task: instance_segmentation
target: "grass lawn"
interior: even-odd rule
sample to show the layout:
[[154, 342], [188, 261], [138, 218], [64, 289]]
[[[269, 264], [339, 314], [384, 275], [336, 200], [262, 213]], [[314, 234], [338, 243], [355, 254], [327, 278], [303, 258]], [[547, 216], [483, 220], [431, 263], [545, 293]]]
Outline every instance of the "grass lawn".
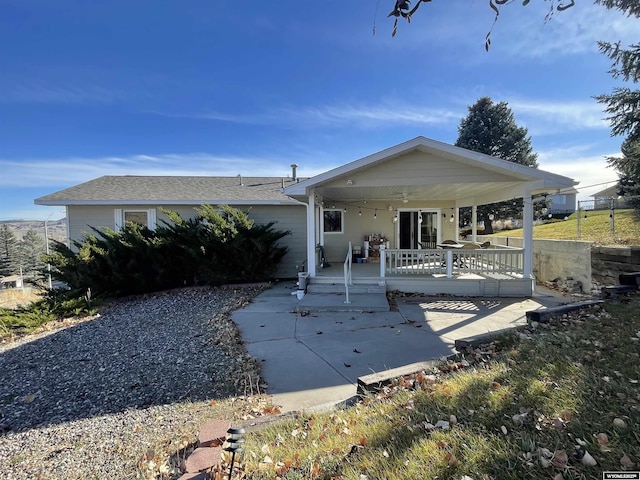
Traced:
[[[615, 235], [611, 231], [610, 210], [605, 210], [583, 212], [581, 219], [581, 240], [591, 241], [600, 244], [640, 245], [640, 217], [632, 210], [615, 210]], [[577, 214], [573, 213], [566, 221], [561, 220], [534, 226], [533, 232], [534, 238], [547, 239], [577, 240]], [[503, 236], [522, 237], [522, 229], [502, 230], [493, 235], [497, 236]], [[583, 218], [586, 212], [587, 219]]]
[[425, 372], [404, 378], [378, 394], [367, 397], [353, 407], [323, 413], [302, 415], [247, 434], [242, 468], [245, 478], [260, 479], [450, 479], [601, 479], [603, 471], [638, 470], [640, 459], [640, 330], [640, 297], [635, 297], [587, 311], [569, 314], [552, 322], [502, 336], [495, 342], [470, 352], [432, 372]]

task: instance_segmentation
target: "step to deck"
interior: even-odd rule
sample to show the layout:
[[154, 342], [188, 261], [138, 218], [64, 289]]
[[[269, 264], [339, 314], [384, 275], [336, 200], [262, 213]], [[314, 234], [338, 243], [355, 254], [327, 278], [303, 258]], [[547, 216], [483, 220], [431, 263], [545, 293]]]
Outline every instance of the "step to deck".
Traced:
[[[321, 283], [314, 283], [307, 285], [307, 293], [345, 293], [345, 284]], [[350, 295], [353, 294], [379, 293], [386, 294], [386, 286], [381, 286], [376, 283], [355, 283], [349, 286], [349, 291]]]
[[341, 293], [307, 293], [297, 304], [295, 310], [298, 312], [388, 312], [390, 308], [387, 300], [386, 293], [363, 293], [349, 294], [349, 303], [346, 302], [346, 295], [344, 291]]

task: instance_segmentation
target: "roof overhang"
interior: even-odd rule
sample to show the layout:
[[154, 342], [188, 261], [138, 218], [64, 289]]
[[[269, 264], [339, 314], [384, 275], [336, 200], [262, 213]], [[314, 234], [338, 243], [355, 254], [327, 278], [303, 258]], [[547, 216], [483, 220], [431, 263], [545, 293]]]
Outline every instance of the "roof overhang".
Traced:
[[[343, 201], [382, 200], [417, 200], [446, 201], [459, 206], [478, 205], [522, 197], [525, 190], [534, 194], [547, 192], [552, 193], [572, 187], [577, 184], [572, 178], [521, 165], [423, 137], [418, 137], [411, 140], [346, 164], [285, 188], [284, 194], [305, 202], [312, 192], [320, 197]], [[447, 162], [451, 165], [449, 174], [445, 177], [430, 178], [426, 175], [417, 175], [413, 178], [402, 179], [385, 177], [378, 178], [362, 186], [349, 181], [354, 175], [415, 152], [425, 155], [425, 159], [436, 159], [440, 162]], [[480, 174], [472, 177], [460, 175], [460, 169], [475, 168]], [[429, 162], [425, 160], [422, 174], [428, 172]]]

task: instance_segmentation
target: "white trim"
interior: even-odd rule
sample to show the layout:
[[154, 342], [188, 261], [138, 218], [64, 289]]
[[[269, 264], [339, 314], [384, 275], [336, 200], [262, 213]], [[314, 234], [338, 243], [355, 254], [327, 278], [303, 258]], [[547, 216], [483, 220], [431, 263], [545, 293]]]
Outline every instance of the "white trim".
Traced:
[[[322, 216], [321, 221], [323, 226], [322, 231], [326, 234], [331, 235], [344, 234], [345, 230], [345, 219], [344, 210], [339, 208], [322, 208]], [[325, 221], [324, 216], [325, 212], [340, 212], [340, 231], [326, 231], [324, 228], [324, 223]]]
[[312, 191], [308, 199], [306, 224], [307, 234], [307, 270], [311, 278], [316, 276], [316, 231], [315, 224], [316, 208], [314, 194]]
[[123, 210], [121, 209], [114, 209], [114, 231], [119, 232], [122, 228], [124, 224], [123, 215]]
[[34, 200], [35, 205], [52, 206], [83, 205], [91, 206], [104, 205], [191, 205], [198, 206], [203, 204], [216, 205], [302, 205], [304, 203], [294, 199], [286, 200], [231, 200], [227, 199], [191, 200], [173, 200], [169, 199], [147, 200], [136, 200], [121, 199], [117, 200]]
[[125, 214], [128, 212], [138, 213], [142, 212], [146, 214], [147, 218], [147, 228], [153, 231], [157, 228], [157, 216], [155, 208], [149, 209], [122, 208], [114, 209], [114, 230], [117, 232], [121, 231], [125, 223]]
[[[416, 212], [420, 215], [423, 213], [436, 213], [436, 230], [437, 232], [436, 243], [441, 243], [442, 239], [442, 228], [443, 230], [442, 221], [442, 208], [438, 208], [430, 207], [426, 208], [414, 207], [402, 207], [395, 210], [398, 215], [402, 212]], [[393, 248], [400, 249], [400, 220], [394, 224], [395, 234], [395, 245]]]
[[291, 196], [307, 195], [309, 189], [340, 177], [372, 166], [378, 163], [390, 160], [400, 155], [416, 150], [431, 153], [438, 153], [441, 157], [450, 159], [467, 165], [478, 164], [493, 171], [499, 171], [510, 176], [519, 181], [530, 181], [543, 180], [543, 187], [552, 188], [563, 188], [570, 187], [578, 183], [571, 178], [519, 164], [488, 155], [483, 154], [420, 136], [408, 141], [351, 162], [285, 188], [284, 193]]

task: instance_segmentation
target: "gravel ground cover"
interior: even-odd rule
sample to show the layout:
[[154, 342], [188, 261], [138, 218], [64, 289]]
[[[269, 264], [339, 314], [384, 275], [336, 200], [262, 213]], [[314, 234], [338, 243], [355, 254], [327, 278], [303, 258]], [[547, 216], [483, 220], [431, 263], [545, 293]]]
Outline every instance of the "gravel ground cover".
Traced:
[[149, 451], [165, 439], [175, 438], [180, 430], [197, 424], [205, 416], [215, 414], [210, 408], [224, 398], [245, 393], [245, 383], [259, 374], [257, 362], [246, 354], [238, 332], [227, 314], [249, 302], [263, 288], [257, 286], [231, 289], [192, 288], [149, 295], [115, 302], [94, 318], [77, 322], [59, 329], [28, 336], [0, 347], [0, 477], [6, 479], [63, 479], [86, 478], [109, 479], [142, 478], [146, 464], [153, 464], [154, 452]]

